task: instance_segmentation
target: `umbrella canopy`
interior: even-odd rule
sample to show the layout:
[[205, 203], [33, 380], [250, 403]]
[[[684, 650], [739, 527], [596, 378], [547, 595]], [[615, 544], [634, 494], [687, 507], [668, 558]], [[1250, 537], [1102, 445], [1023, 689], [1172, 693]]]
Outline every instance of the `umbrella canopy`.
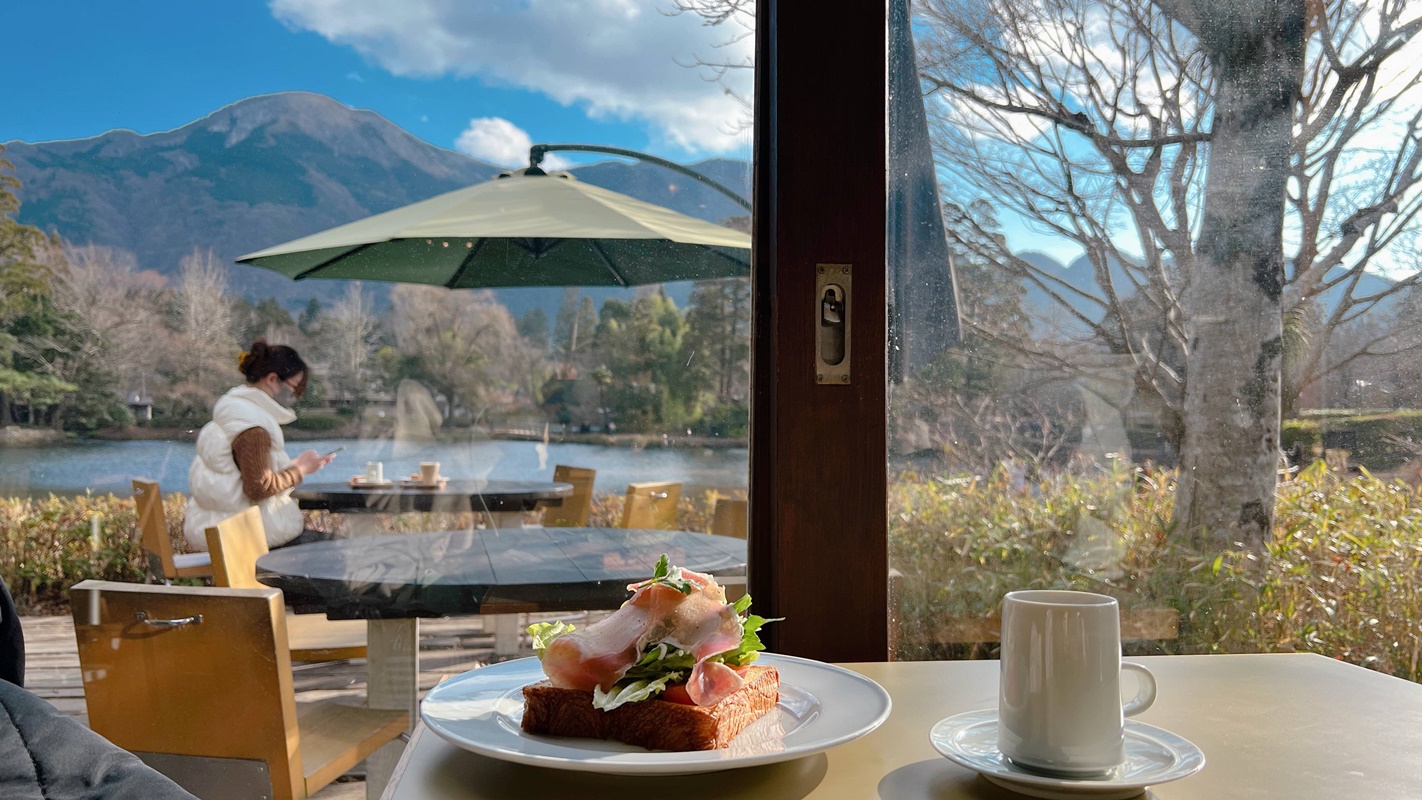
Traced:
[[393, 281], [467, 288], [530, 286], [625, 286], [673, 281], [748, 276], [750, 236], [582, 182], [565, 173], [545, 173], [535, 168], [505, 173], [493, 180], [379, 214], [238, 258], [239, 262], [271, 269], [294, 279], [316, 278]]

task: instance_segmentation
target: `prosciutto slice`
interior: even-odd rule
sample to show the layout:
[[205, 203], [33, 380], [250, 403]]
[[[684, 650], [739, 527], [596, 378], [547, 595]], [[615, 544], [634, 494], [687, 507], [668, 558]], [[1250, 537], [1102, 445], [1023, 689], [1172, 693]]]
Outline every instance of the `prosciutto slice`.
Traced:
[[742, 637], [742, 625], [733, 607], [725, 602], [724, 590], [709, 576], [683, 570], [680, 576], [694, 587], [688, 595], [662, 583], [636, 584], [628, 587], [636, 593], [619, 610], [593, 626], [564, 634], [553, 640], [543, 654], [542, 668], [555, 687], [588, 691], [599, 685], [606, 692], [637, 662], [647, 645], [665, 644], [692, 654], [696, 662], [687, 685], [688, 694], [697, 705], [710, 705], [741, 688], [741, 676], [727, 665], [705, 659], [738, 647]]

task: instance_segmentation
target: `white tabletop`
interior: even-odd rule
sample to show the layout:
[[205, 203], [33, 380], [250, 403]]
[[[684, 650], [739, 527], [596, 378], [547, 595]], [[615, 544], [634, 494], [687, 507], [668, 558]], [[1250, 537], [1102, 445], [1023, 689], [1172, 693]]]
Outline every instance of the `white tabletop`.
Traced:
[[[1164, 656], [1134, 659], [1149, 666], [1158, 678], [1161, 693], [1155, 705], [1135, 719], [1175, 732], [1200, 746], [1208, 759], [1202, 773], [1151, 788], [1146, 796], [1165, 800], [1196, 798], [1416, 798], [1422, 795], [1422, 686], [1311, 654], [1264, 655]], [[394, 800], [515, 800], [550, 797], [653, 797], [794, 800], [1018, 798], [939, 756], [929, 744], [928, 733], [935, 722], [950, 715], [996, 706], [997, 661], [850, 664], [845, 666], [879, 681], [893, 696], [894, 711], [883, 727], [861, 739], [823, 754], [781, 764], [697, 776], [623, 778], [543, 769], [500, 762], [455, 748], [421, 726], [384, 797]]]

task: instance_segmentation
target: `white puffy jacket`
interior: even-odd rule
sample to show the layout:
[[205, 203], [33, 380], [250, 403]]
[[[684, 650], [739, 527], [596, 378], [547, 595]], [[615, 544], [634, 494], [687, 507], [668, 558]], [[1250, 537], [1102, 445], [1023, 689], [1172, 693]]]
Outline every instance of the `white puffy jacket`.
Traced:
[[[278, 473], [292, 463], [284, 449], [284, 437], [280, 426], [295, 421], [295, 414], [259, 389], [243, 385], [232, 389], [214, 404], [212, 420], [201, 429], [196, 444], [196, 457], [190, 469], [189, 481], [190, 493], [184, 525], [185, 538], [193, 549], [207, 551], [205, 529], [253, 505], [244, 492], [241, 476], [233, 456], [232, 441], [242, 432], [257, 427], [264, 429], [271, 438], [270, 468]], [[281, 545], [299, 536], [303, 530], [302, 514], [288, 490], [261, 501], [259, 505], [269, 547]]]

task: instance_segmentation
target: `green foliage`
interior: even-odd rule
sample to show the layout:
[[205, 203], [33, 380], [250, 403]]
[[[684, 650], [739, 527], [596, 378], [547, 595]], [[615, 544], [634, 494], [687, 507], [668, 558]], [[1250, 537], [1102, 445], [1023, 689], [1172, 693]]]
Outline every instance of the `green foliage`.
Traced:
[[700, 417], [703, 382], [697, 370], [691, 368], [682, 357], [683, 339], [687, 331], [686, 320], [672, 299], [663, 292], [636, 298], [630, 306], [617, 300], [609, 300], [604, 304], [594, 343], [594, 353], [609, 372], [612, 381], [605, 388], [606, 405], [621, 431], [639, 432], [663, 428], [682, 429]]
[[316, 413], [307, 412], [299, 414], [290, 427], [298, 430], [314, 432], [326, 432], [335, 430], [344, 426], [350, 422], [349, 417], [340, 414]]
[[[141, 582], [146, 574], [146, 559], [143, 553], [133, 500], [112, 495], [67, 497], [49, 496], [45, 498], [20, 498], [0, 499], [0, 573], [9, 581], [19, 607], [51, 609], [65, 604], [65, 592], [75, 583], [87, 579]], [[170, 515], [170, 527], [176, 553], [184, 550], [179, 515]], [[97, 544], [91, 537], [92, 519], [100, 520]], [[179, 508], [184, 500], [175, 494], [165, 501]]]
[[1378, 414], [1358, 414], [1349, 412], [1311, 415], [1302, 419], [1285, 420], [1282, 425], [1281, 444], [1284, 449], [1290, 449], [1296, 441], [1302, 444], [1306, 454], [1322, 454], [1326, 436], [1335, 436], [1352, 441], [1355, 445], [1348, 448], [1350, 461], [1373, 471], [1392, 470], [1414, 457], [1416, 451], [1405, 446], [1405, 442], [1415, 443], [1422, 451], [1422, 411], [1396, 411]]
[[900, 573], [895, 604], [900, 658], [918, 658], [968, 654], [967, 647], [943, 643], [955, 622], [985, 617], [998, 607], [1007, 590], [1063, 587], [1117, 596], [1123, 609], [1172, 608], [1181, 614], [1180, 638], [1155, 645], [1169, 653], [1316, 652], [1412, 680], [1422, 679], [1422, 494], [1399, 483], [1385, 484], [1369, 476], [1340, 478], [1318, 462], [1279, 487], [1275, 534], [1262, 555], [1247, 549], [1191, 550], [1170, 537], [1174, 474], [1124, 471], [1093, 476], [1059, 475], [1025, 491], [1015, 491], [1003, 471], [986, 478], [901, 475], [890, 491], [890, 561]]
[[517, 319], [517, 327], [518, 333], [536, 347], [539, 352], [546, 352], [550, 344], [551, 330], [549, 320], [545, 311], [539, 307], [535, 307]]

